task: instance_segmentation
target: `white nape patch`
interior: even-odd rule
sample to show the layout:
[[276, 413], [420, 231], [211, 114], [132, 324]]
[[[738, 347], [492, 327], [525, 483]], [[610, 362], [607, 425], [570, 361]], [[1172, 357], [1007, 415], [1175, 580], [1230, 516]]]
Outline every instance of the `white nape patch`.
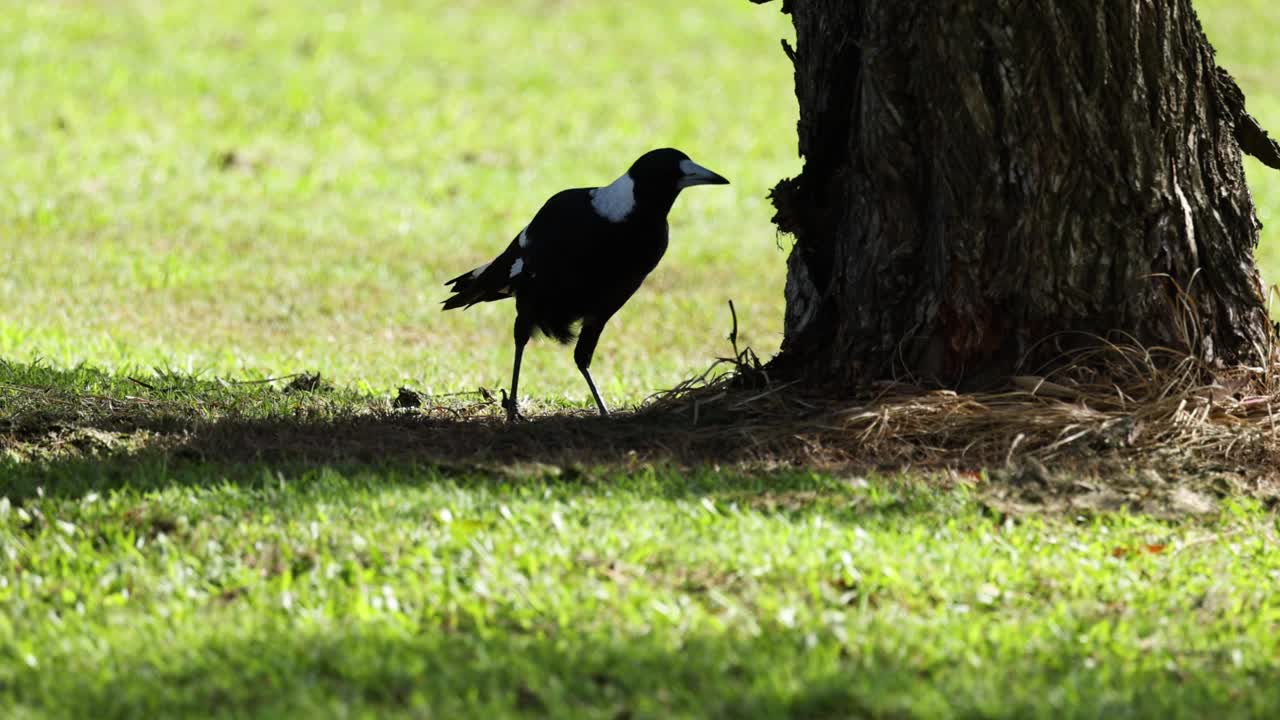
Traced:
[[524, 263], [523, 258], [517, 258], [512, 265], [509, 277], [514, 278], [518, 276], [523, 269]]
[[529, 242], [528, 235], [528, 228], [527, 226], [519, 233], [517, 241], [519, 247], [523, 248], [527, 247]]
[[492, 260], [474, 269], [471, 273], [471, 277], [475, 278], [480, 276], [492, 263]]
[[636, 203], [634, 192], [634, 181], [629, 174], [624, 174], [611, 184], [591, 191], [591, 203], [594, 210], [601, 216], [611, 222], [618, 223], [626, 219], [634, 209]]

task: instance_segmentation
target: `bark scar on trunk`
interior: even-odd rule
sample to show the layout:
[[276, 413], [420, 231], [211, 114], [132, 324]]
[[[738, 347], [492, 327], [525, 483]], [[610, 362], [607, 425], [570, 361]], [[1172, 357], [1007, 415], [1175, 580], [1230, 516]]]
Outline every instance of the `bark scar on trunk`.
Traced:
[[1280, 169], [1280, 144], [1273, 140], [1259, 122], [1246, 111], [1244, 94], [1236, 81], [1225, 69], [1217, 67], [1215, 79], [1224, 111], [1231, 120], [1234, 130], [1234, 135], [1242, 150], [1273, 169]]

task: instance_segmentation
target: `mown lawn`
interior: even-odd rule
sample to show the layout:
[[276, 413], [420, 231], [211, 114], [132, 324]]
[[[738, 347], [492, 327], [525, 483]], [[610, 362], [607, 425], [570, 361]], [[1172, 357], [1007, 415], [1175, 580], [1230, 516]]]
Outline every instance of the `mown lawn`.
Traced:
[[[644, 151], [673, 144], [730, 178], [733, 185], [686, 192], [672, 216], [672, 248], [660, 270], [605, 335], [598, 354], [601, 391], [625, 402], [679, 382], [726, 348], [730, 298], [739, 310], [745, 340], [768, 352], [779, 343], [785, 252], [771, 225], [766, 193], [779, 178], [799, 172], [789, 68], [777, 40], [790, 32], [785, 16], [762, 8], [577, 2], [194, 3], [154, 1], [117, 3], [6, 2], [0, 36], [0, 91], [11, 109], [0, 121], [0, 142], [17, 150], [0, 157], [0, 203], [8, 268], [0, 277], [0, 356], [117, 368], [154, 366], [248, 377], [317, 369], [341, 383], [382, 391], [401, 383], [439, 392], [505, 383], [509, 370], [510, 307], [490, 305], [442, 315], [443, 281], [501, 251], [554, 190], [610, 182]], [[570, 354], [539, 343], [528, 355], [527, 393], [589, 403]]]
[[[483, 420], [498, 411], [472, 391], [506, 384], [510, 307], [440, 314], [441, 281], [498, 251], [553, 189], [608, 181], [650, 146], [677, 145], [734, 182], [687, 192], [673, 212], [673, 246], [662, 266], [606, 333], [596, 360], [602, 393], [625, 407], [701, 371], [727, 350], [728, 299], [735, 300], [744, 341], [766, 356], [779, 343], [786, 240], [775, 236], [765, 195], [776, 180], [796, 172], [794, 99], [779, 39], [792, 33], [774, 3], [443, 2], [68, 2], [0, 0], [0, 416], [0, 717], [15, 717], [893, 717], [1267, 717], [1280, 715], [1280, 529], [1271, 503], [1198, 486], [1181, 505], [1148, 514], [1079, 501], [1074, 512], [1010, 513], [993, 488], [1021, 486], [1017, 474], [858, 469], [676, 457], [659, 436], [639, 449], [582, 447], [591, 420], [546, 420], [510, 433]], [[1280, 8], [1260, 0], [1199, 3], [1224, 65], [1235, 72], [1264, 126], [1280, 128]], [[535, 412], [585, 411], [591, 403], [565, 349], [532, 345], [522, 386]], [[1250, 161], [1249, 175], [1265, 228], [1258, 258], [1268, 282], [1280, 281], [1280, 177]], [[401, 384], [439, 396], [431, 413], [389, 407]], [[294, 373], [319, 370], [329, 387], [289, 387]], [[1143, 478], [1160, 495], [1178, 476]]]
[[0, 699], [19, 714], [74, 717], [321, 716], [502, 717], [522, 713], [559, 717], [1205, 717], [1273, 717], [1279, 710], [1280, 605], [1271, 589], [1280, 578], [1275, 517], [1252, 502], [1230, 503], [1206, 521], [1161, 521], [1123, 514], [1000, 521], [963, 487], [948, 490], [901, 478], [824, 477], [796, 471], [754, 477], [731, 471], [605, 470], [558, 478], [539, 470], [501, 476], [445, 474], [426, 466], [168, 465], [155, 461], [119, 465], [73, 462], [19, 480], [1, 516], [6, 556], [0, 588]]

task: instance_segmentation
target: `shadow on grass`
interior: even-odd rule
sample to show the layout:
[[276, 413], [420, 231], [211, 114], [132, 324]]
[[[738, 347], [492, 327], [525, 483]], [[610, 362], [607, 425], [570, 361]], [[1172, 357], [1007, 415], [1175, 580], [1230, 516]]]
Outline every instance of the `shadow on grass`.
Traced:
[[[18, 500], [39, 492], [73, 497], [90, 491], [225, 482], [252, 485], [271, 475], [305, 476], [309, 469], [335, 467], [347, 472], [401, 470], [400, 476], [471, 482], [540, 481], [588, 487], [595, 480], [657, 473], [665, 480], [648, 485], [649, 494], [684, 497], [723, 494], [725, 477], [690, 483], [689, 476], [723, 468], [737, 476], [736, 486], [774, 493], [814, 492], [813, 470], [833, 475], [962, 469], [969, 478], [982, 478], [987, 492], [1005, 509], [1018, 513], [1039, 508], [1074, 512], [1128, 508], [1168, 515], [1212, 512], [1213, 501], [1198, 496], [1174, 497], [1182, 484], [1208, 496], [1251, 495], [1272, 503], [1280, 501], [1280, 480], [1271, 464], [1254, 459], [1235, 466], [1218, 459], [1207, 465], [1186, 452], [1171, 453], [1159, 473], [1137, 474], [1133, 466], [1152, 457], [1086, 444], [1059, 457], [1051, 474], [1033, 457], [1015, 466], [1009, 459], [1016, 440], [999, 454], [1003, 462], [967, 456], [973, 437], [957, 431], [915, 432], [898, 439], [881, 427], [868, 448], [868, 430], [844, 427], [819, 413], [755, 411], [751, 399], [776, 393], [717, 389], [712, 402], [694, 394], [603, 419], [588, 413], [543, 415], [515, 425], [500, 421], [494, 398], [426, 398], [422, 408], [393, 409], [385, 399], [329, 388], [310, 375], [304, 383], [232, 383], [166, 372], [144, 380], [81, 368], [62, 370], [0, 362], [0, 493]], [[773, 503], [785, 511], [802, 502]], [[1179, 483], [1166, 482], [1165, 472], [1176, 474]]]
[[74, 657], [56, 670], [23, 667], [7, 692], [28, 707], [76, 717], [191, 717], [208, 715], [286, 717], [312, 712], [324, 717], [346, 712], [443, 717], [513, 716], [622, 718], [688, 716], [738, 718], [967, 717], [980, 718], [1089, 717], [1204, 717], [1224, 711], [1229, 715], [1274, 716], [1279, 695], [1259, 691], [1279, 679], [1272, 670], [1223, 675], [1222, 661], [1211, 654], [1180, 661], [1177, 672], [1084, 649], [1067, 637], [1057, 647], [1002, 648], [1000, 671], [972, 665], [964, 649], [893, 648], [893, 638], [815, 644], [811, 631], [771, 625], [758, 634], [645, 632], [626, 635], [613, 628], [583, 629], [576, 626], [462, 628], [366, 620], [323, 629], [272, 627], [212, 634], [189, 644], [140, 643], [102, 665], [82, 668]]
[[444, 486], [466, 490], [481, 503], [503, 504], [513, 498], [553, 496], [559, 500], [630, 497], [640, 500], [699, 503], [799, 521], [818, 516], [827, 521], [861, 523], [949, 513], [962, 497], [923, 483], [885, 478], [868, 487], [861, 479], [789, 469], [760, 472], [718, 468], [710, 465], [691, 467], [637, 462], [617, 465], [559, 465], [542, 462], [513, 462], [444, 464], [383, 458], [367, 462], [290, 459], [276, 463], [260, 459], [206, 461], [184, 457], [181, 449], [148, 449], [83, 457], [64, 457], [20, 462], [0, 461], [0, 496], [19, 506], [41, 498], [78, 500], [91, 494], [104, 495], [119, 491], [142, 493], [180, 488], [219, 488], [229, 486], [256, 492], [255, 506], [264, 511], [296, 512], [298, 502], [328, 502], [349, 489], [371, 494], [416, 487]]
[[[426, 398], [422, 408], [392, 409], [386, 400], [317, 385], [299, 389], [291, 383], [231, 383], [174, 373], [161, 373], [141, 379], [81, 367], [68, 370], [0, 362], [0, 493], [18, 500], [36, 493], [73, 496], [92, 491], [222, 482], [251, 485], [275, 475], [302, 477], [315, 468], [336, 467], [346, 472], [408, 468], [407, 476], [471, 482], [532, 480], [585, 485], [607, 476], [656, 474], [672, 481], [651, 483], [655, 492], [687, 494], [713, 492], [724, 477], [689, 483], [689, 476], [725, 465], [741, 476], [767, 470], [776, 486], [801, 491], [814, 483], [807, 475], [815, 465], [803, 438], [791, 434], [762, 432], [760, 427], [654, 409], [604, 418], [582, 412], [538, 416], [513, 425], [500, 420], [492, 397]], [[780, 477], [790, 472], [798, 478], [794, 483]]]

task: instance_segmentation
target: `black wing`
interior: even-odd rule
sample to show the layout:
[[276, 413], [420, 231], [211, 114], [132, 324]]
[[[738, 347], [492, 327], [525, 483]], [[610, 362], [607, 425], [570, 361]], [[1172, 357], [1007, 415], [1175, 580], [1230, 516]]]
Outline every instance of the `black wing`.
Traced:
[[590, 187], [562, 191], [549, 199], [541, 208], [527, 227], [518, 234], [498, 258], [445, 282], [453, 294], [443, 302], [445, 310], [507, 298], [534, 285], [553, 288], [570, 293], [581, 284], [580, 269], [591, 264], [591, 239], [599, 237], [603, 222], [590, 208]]
[[521, 254], [520, 242], [527, 232], [527, 228], [513, 240], [503, 253], [493, 260], [447, 281], [445, 285], [449, 287], [452, 295], [443, 301], [444, 310], [470, 306], [477, 303], [504, 299], [513, 296], [512, 269]]
[[594, 285], [609, 269], [601, 266], [611, 239], [608, 224], [591, 207], [591, 188], [577, 188], [556, 193], [540, 210], [527, 229], [527, 245], [524, 249], [525, 266], [524, 271], [525, 287], [543, 294], [549, 293], [566, 296], [580, 295]]

